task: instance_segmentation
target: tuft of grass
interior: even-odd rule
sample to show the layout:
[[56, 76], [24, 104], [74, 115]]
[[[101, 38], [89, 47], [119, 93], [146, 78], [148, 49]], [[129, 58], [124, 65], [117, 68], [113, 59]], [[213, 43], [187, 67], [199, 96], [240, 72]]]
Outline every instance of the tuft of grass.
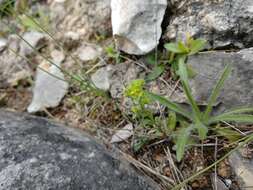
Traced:
[[[191, 111], [190, 112], [184, 109], [178, 104], [174, 103], [170, 100], [158, 95], [148, 92], [145, 93], [151, 100], [156, 101], [165, 106], [170, 110], [184, 117], [187, 124], [187, 127], [180, 130], [180, 132], [176, 141], [177, 160], [180, 161], [183, 157], [186, 145], [186, 142], [190, 139], [191, 134], [196, 133], [198, 134], [200, 140], [205, 140], [210, 129], [222, 122], [250, 123], [253, 123], [253, 115], [249, 114], [253, 112], [253, 108], [239, 108], [227, 111], [221, 114], [214, 116], [211, 114], [212, 112], [213, 105], [217, 98], [223, 86], [225, 81], [228, 77], [231, 71], [231, 66], [227, 65], [224, 70], [217, 83], [213, 89], [206, 108], [205, 111], [200, 111], [198, 106], [192, 95], [188, 80], [187, 68], [184, 62], [180, 60], [179, 65], [179, 69], [178, 71], [183, 89], [186, 96], [191, 107]], [[215, 127], [213, 130], [215, 131]]]

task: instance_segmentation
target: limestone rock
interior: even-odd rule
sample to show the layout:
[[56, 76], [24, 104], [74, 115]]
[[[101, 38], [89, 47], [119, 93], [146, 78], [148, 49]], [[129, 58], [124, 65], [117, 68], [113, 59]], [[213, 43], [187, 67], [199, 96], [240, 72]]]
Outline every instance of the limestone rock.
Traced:
[[252, 47], [253, 43], [253, 23], [251, 22], [253, 18], [253, 0], [189, 0], [187, 1], [175, 1], [171, 8], [175, 13], [172, 17], [166, 18], [170, 23], [167, 28], [167, 31], [164, 37], [169, 40], [183, 39], [187, 32], [191, 34], [192, 36], [208, 40], [210, 48], [218, 48], [235, 47], [239, 48]]
[[190, 82], [193, 94], [195, 98], [199, 104], [206, 105], [211, 92], [219, 77], [224, 69], [226, 64], [232, 64], [232, 72], [231, 74], [225, 83], [224, 87], [216, 103], [218, 109], [221, 110], [233, 108], [240, 106], [253, 106], [253, 91], [251, 90], [253, 87], [253, 48], [245, 49], [238, 52], [232, 52], [228, 53], [219, 51], [220, 52], [214, 52], [202, 53], [198, 55], [192, 56], [189, 58], [188, 63], [195, 71], [197, 74]]
[[0, 38], [0, 54], [7, 46], [7, 40], [3, 38]]
[[77, 51], [78, 57], [80, 60], [84, 62], [87, 61], [93, 60], [99, 57], [100, 56], [102, 52], [102, 48], [95, 45], [87, 44], [88, 45], [84, 45], [80, 47]]
[[113, 98], [122, 98], [124, 89], [126, 85], [127, 85], [133, 80], [137, 79], [142, 70], [141, 68], [134, 63], [130, 61], [129, 61], [115, 65], [110, 65], [101, 68], [92, 75], [92, 80], [96, 87], [101, 89], [104, 90], [109, 90]]
[[0, 189], [5, 190], [10, 189], [15, 190], [19, 189], [26, 190], [48, 190], [52, 189], [57, 190], [67, 189], [94, 190], [130, 190], [158, 190], [159, 188], [152, 180], [136, 172], [127, 162], [108, 151], [101, 145], [82, 131], [76, 129], [63, 126], [49, 121], [45, 119], [21, 114], [16, 114], [1, 110], [0, 113], [0, 162]]
[[253, 176], [253, 159], [244, 158], [241, 154], [240, 151], [236, 151], [238, 152], [233, 153], [229, 158], [230, 165], [232, 168], [237, 178], [241, 189], [243, 189], [253, 187], [253, 180], [252, 182]]
[[19, 81], [17, 80], [21, 80], [31, 76], [31, 71], [26, 61], [21, 58], [17, 56], [13, 53], [7, 50], [0, 54], [0, 88], [6, 88], [13, 85], [14, 83], [14, 85]]
[[54, 22], [52, 23], [52, 27], [57, 29], [57, 30], [61, 36], [63, 30], [65, 32], [70, 31], [76, 33], [80, 36], [80, 38], [88, 40], [90, 37], [94, 37], [94, 34], [106, 36], [110, 33], [111, 29], [110, 18], [110, 0], [77, 0], [75, 1], [66, 1], [62, 3], [59, 3], [55, 1], [51, 1], [50, 8], [50, 17]]
[[111, 83], [110, 82], [110, 78], [111, 72], [110, 74], [111, 68], [109, 67], [105, 67], [103, 68], [102, 68], [96, 71], [91, 77], [91, 79], [94, 85], [98, 88], [102, 90], [108, 91], [110, 88]]
[[[39, 32], [31, 31], [32, 32], [27, 32], [23, 35], [24, 41], [22, 40], [21, 39], [20, 48], [20, 53], [22, 56], [26, 56], [31, 55], [34, 51], [33, 48], [35, 48], [35, 49], [42, 45], [42, 43], [45, 39], [45, 35], [44, 34]], [[26, 41], [33, 47], [32, 49], [25, 41]]]
[[51, 64], [47, 62], [43, 62], [38, 66], [36, 76], [35, 85], [33, 91], [33, 97], [32, 101], [27, 110], [30, 113], [41, 111], [46, 108], [58, 106], [60, 102], [67, 92], [68, 87], [68, 83], [64, 80], [64, 75], [59, 68], [60, 68], [60, 63], [55, 62], [55, 65], [51, 65]]
[[116, 40], [117, 46], [120, 50], [127, 52], [125, 53], [140, 55], [146, 54], [151, 51], [157, 46], [162, 33], [161, 26], [167, 5], [167, 0], [151, 0], [147, 1], [139, 0], [131, 1], [133, 0], [111, 0], [112, 20], [113, 34]]

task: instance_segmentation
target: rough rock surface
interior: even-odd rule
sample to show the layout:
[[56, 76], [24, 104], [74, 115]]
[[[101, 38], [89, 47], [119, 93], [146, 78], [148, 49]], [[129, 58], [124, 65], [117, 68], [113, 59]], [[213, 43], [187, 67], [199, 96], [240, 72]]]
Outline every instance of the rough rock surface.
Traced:
[[243, 157], [239, 150], [238, 152], [233, 153], [229, 158], [230, 165], [232, 168], [237, 178], [241, 189], [251, 189], [253, 186], [253, 180], [252, 182], [253, 176], [253, 160], [252, 158], [250, 159]]
[[30, 113], [41, 111], [46, 108], [54, 107], [59, 106], [60, 102], [67, 92], [68, 87], [68, 83], [64, 80], [64, 75], [60, 69], [61, 67], [60, 63], [55, 62], [54, 66], [45, 61], [40, 64], [37, 69], [35, 84], [33, 91], [33, 97], [32, 101], [27, 110]]
[[95, 59], [99, 57], [100, 56], [101, 56], [103, 49], [100, 47], [94, 44], [88, 44], [86, 45], [82, 45], [82, 46], [78, 48], [77, 53], [78, 58], [82, 61], [84, 62], [86, 61], [90, 61]]
[[110, 16], [111, 13], [110, 8], [110, 0], [78, 0], [74, 1], [65, 1], [63, 2], [51, 1], [50, 7], [51, 11], [50, 10], [51, 17], [58, 32], [62, 33], [61, 31], [67, 32], [69, 31], [77, 33], [83, 38], [87, 39], [97, 34], [98, 35], [106, 36], [111, 31]]
[[7, 40], [3, 38], [0, 38], [0, 53], [6, 48], [7, 44]]
[[9, 51], [5, 51], [1, 54], [0, 55], [0, 88], [4, 88], [15, 85], [18, 81], [19, 80], [29, 77], [31, 74], [31, 72], [27, 63], [27, 62], [22, 59], [11, 52]]
[[116, 40], [117, 46], [120, 50], [124, 51], [129, 54], [142, 55], [147, 53], [151, 51], [158, 45], [161, 35], [162, 31], [161, 26], [167, 5], [167, 0], [151, 0], [147, 1], [139, 0], [111, 0], [112, 16], [112, 22], [113, 34]]
[[[34, 47], [36, 50], [39, 46], [41, 49], [42, 45], [42, 42], [45, 41], [45, 35], [42, 33], [34, 31], [30, 31], [32, 32], [28, 32], [24, 33], [23, 38], [25, 40], [21, 40], [20, 47], [20, 54], [23, 56], [27, 56], [31, 55], [34, 51], [33, 49]], [[33, 47], [32, 49], [27, 43], [27, 42]]]
[[50, 122], [45, 119], [20, 114], [16, 114], [1, 110], [0, 117], [0, 190], [5, 190], [9, 189], [16, 190], [37, 190], [41, 189], [46, 190], [52, 189], [57, 190], [67, 189], [74, 190], [80, 189], [87, 190], [128, 190], [143, 190], [141, 189], [150, 190], [159, 189], [151, 180], [140, 175], [135, 170], [122, 160], [115, 158], [102, 146], [81, 131], [66, 127]]
[[195, 70], [197, 74], [190, 82], [195, 99], [201, 104], [206, 105], [209, 96], [211, 92], [219, 77], [224, 69], [226, 64], [232, 64], [232, 72], [231, 74], [225, 83], [224, 87], [218, 99], [217, 104], [221, 103], [220, 104], [220, 109], [226, 109], [233, 108], [237, 106], [253, 106], [253, 90], [252, 92], [253, 84], [253, 48], [245, 49], [238, 52], [232, 52], [228, 53], [224, 52], [214, 52], [202, 53], [198, 55], [193, 56], [189, 58], [188, 63]]
[[170, 21], [165, 37], [170, 40], [178, 39], [182, 39], [188, 31], [192, 36], [196, 37], [200, 37], [208, 40], [210, 47], [214, 48], [235, 47], [241, 48], [253, 46], [253, 0], [188, 0], [180, 1], [174, 0], [175, 4], [169, 9], [176, 10], [172, 18], [168, 18]]
[[96, 71], [92, 76], [92, 80], [96, 87], [101, 89], [104, 90], [109, 90], [113, 98], [122, 98], [124, 89], [131, 81], [136, 79], [140, 76], [143, 69], [130, 60], [126, 62], [115, 65], [109, 65], [105, 67], [103, 67]]

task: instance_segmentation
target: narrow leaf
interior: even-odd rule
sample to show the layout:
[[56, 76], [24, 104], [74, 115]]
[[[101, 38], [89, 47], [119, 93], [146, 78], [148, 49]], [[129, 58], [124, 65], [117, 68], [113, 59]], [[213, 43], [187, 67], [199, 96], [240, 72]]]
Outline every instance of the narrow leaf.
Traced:
[[169, 113], [168, 122], [168, 127], [170, 131], [174, 131], [176, 127], [177, 120], [175, 112], [171, 112]]
[[203, 140], [207, 138], [208, 128], [200, 122], [197, 122], [195, 125], [196, 129], [197, 128], [200, 139]]
[[179, 68], [178, 73], [180, 77], [183, 88], [189, 102], [195, 115], [195, 117], [197, 117], [200, 121], [201, 119], [201, 114], [196, 102], [193, 97], [191, 93], [190, 87], [188, 81], [188, 75], [186, 66], [183, 60], [181, 59], [179, 59]]
[[163, 73], [165, 68], [163, 67], [165, 66], [158, 66], [154, 68], [151, 73], [147, 76], [146, 80], [148, 81], [152, 81], [156, 79]]
[[182, 128], [179, 132], [177, 139], [176, 146], [176, 154], [177, 160], [179, 163], [182, 159], [185, 151], [185, 148], [189, 139], [191, 133], [192, 127], [188, 127], [186, 128]]
[[210, 96], [206, 110], [204, 114], [204, 119], [207, 120], [208, 120], [208, 118], [212, 110], [212, 108], [217, 99], [219, 94], [221, 90], [224, 85], [225, 80], [227, 79], [231, 71], [231, 66], [227, 65], [224, 70], [220, 78], [212, 91], [211, 96]]
[[183, 53], [185, 52], [181, 50], [178, 46], [178, 44], [174, 43], [168, 43], [163, 46], [169, 51], [175, 53]]
[[195, 54], [204, 49], [205, 45], [206, 45], [206, 41], [202, 39], [195, 39], [197, 40], [192, 40], [190, 43], [191, 48], [190, 46], [191, 51], [189, 55], [191, 55]]
[[216, 123], [222, 121], [230, 122], [245, 123], [253, 123], [253, 115], [243, 114], [220, 114], [222, 115], [212, 117], [209, 121], [210, 125], [212, 123]]
[[237, 131], [230, 129], [232, 128], [217, 127], [214, 129], [217, 134], [222, 136], [229, 140], [231, 143], [236, 141], [240, 139], [243, 136], [238, 132]]
[[182, 115], [183, 116], [184, 116], [189, 119], [192, 120], [192, 117], [190, 113], [185, 110], [179, 105], [175, 103], [174, 103], [167, 99], [162, 96], [158, 95], [148, 92], [146, 92], [146, 94], [150, 99], [154, 101], [158, 101], [161, 104], [165, 106], [170, 110]]
[[239, 108], [236, 108], [228, 111], [223, 114], [230, 114], [228, 115], [232, 114], [236, 114], [247, 113], [252, 113], [253, 111], [253, 107], [243, 107]]

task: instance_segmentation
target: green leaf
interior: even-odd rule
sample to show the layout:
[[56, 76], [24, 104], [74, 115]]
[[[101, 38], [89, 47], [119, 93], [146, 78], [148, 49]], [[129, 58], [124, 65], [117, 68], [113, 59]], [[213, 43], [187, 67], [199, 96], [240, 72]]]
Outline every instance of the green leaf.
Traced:
[[163, 46], [169, 51], [175, 53], [183, 53], [185, 52], [181, 50], [178, 46], [178, 44], [174, 43], [168, 43]]
[[171, 112], [169, 113], [168, 122], [168, 127], [170, 131], [174, 131], [175, 130], [177, 121], [176, 114], [175, 112]]
[[203, 49], [204, 49], [205, 45], [206, 45], [206, 41], [201, 39], [195, 39], [197, 40], [192, 40], [190, 43], [190, 51], [189, 55], [192, 55], [197, 53]]
[[178, 136], [176, 142], [176, 154], [177, 160], [179, 163], [182, 159], [185, 151], [185, 147], [186, 147], [188, 141], [191, 134], [192, 127], [190, 126], [191, 127], [183, 128], [179, 131]]
[[212, 108], [215, 102], [216, 101], [221, 90], [224, 85], [225, 80], [227, 79], [231, 71], [231, 66], [227, 65], [224, 70], [220, 78], [212, 91], [211, 95], [209, 99], [207, 107], [204, 114], [204, 119], [207, 120], [208, 120], [208, 118], [212, 110]]
[[196, 129], [197, 128], [200, 139], [203, 140], [207, 138], [208, 128], [200, 122], [197, 122], [195, 125]]
[[179, 105], [170, 101], [162, 96], [157, 95], [149, 92], [146, 92], [147, 97], [150, 99], [154, 101], [158, 101], [161, 104], [165, 106], [170, 110], [182, 115], [183, 116], [191, 120], [192, 120], [192, 117], [190, 113], [189, 113], [185, 110]]
[[189, 102], [196, 118], [194, 119], [199, 118], [197, 119], [201, 120], [201, 113], [197, 105], [197, 104], [192, 95], [191, 92], [188, 81], [188, 75], [186, 67], [184, 61], [181, 59], [179, 59], [179, 68], [178, 73], [180, 77], [183, 88]]
[[151, 71], [153, 72], [149, 73], [146, 79], [148, 81], [152, 81], [156, 79], [164, 72], [165, 68], [163, 65], [161, 65], [156, 67]]
[[253, 115], [243, 114], [223, 114], [216, 116], [213, 117], [209, 120], [209, 124], [216, 123], [222, 121], [230, 122], [243, 123], [253, 123]]
[[236, 141], [240, 139], [243, 136], [238, 132], [237, 131], [230, 129], [232, 128], [216, 127], [214, 130], [217, 134], [222, 136], [229, 140], [231, 143]]
[[189, 49], [184, 45], [182, 41], [179, 41], [178, 44], [178, 48], [180, 49], [181, 53], [188, 53], [189, 51]]
[[151, 54], [147, 55], [146, 59], [148, 64], [152, 65], [156, 65], [156, 55], [154, 54]]
[[249, 113], [253, 112], [253, 108], [251, 107], [240, 107], [242, 108], [237, 108], [226, 111], [224, 114], [238, 114], [245, 113]]
[[195, 77], [197, 74], [195, 70], [189, 65], [187, 65], [186, 64], [187, 68], [188, 75], [190, 79]]

